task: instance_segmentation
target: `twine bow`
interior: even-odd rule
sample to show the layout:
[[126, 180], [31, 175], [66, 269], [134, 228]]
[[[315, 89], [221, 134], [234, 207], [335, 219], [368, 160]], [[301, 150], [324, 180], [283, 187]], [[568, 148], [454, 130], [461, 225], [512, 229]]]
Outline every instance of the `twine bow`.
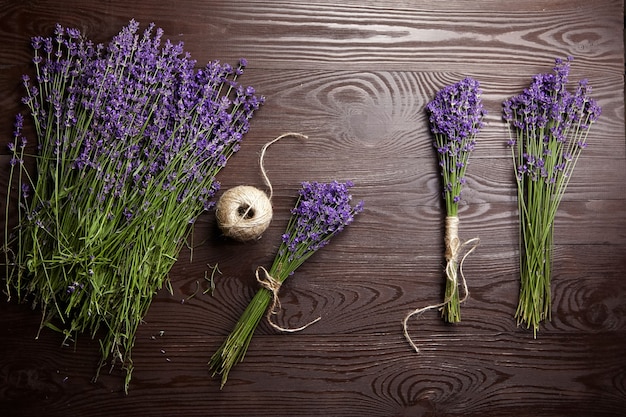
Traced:
[[[297, 332], [302, 330], [322, 319], [319, 317], [305, 325], [297, 328], [285, 328], [278, 325], [273, 322], [271, 317], [276, 314], [276, 308], [280, 309], [281, 305], [278, 293], [282, 284], [281, 282], [272, 277], [264, 267], [260, 266], [256, 269], [256, 278], [260, 285], [271, 292], [273, 296], [272, 306], [268, 310], [266, 315], [268, 323], [275, 329], [282, 332]], [[260, 270], [264, 272], [264, 277], [262, 279], [259, 275]]]
[[[459, 255], [466, 247], [471, 247], [463, 256], [458, 266], [461, 277], [462, 286], [464, 295], [459, 301], [460, 304], [466, 301], [469, 296], [469, 292], [467, 282], [463, 270], [463, 264], [466, 258], [476, 249], [480, 242], [480, 238], [473, 238], [462, 243], [458, 236], [458, 229], [459, 219], [455, 216], [447, 216], [446, 221], [445, 243], [446, 247], [445, 255], [446, 261], [446, 279], [451, 281], [455, 288], [458, 284], [458, 277], [456, 271], [456, 266]], [[408, 320], [415, 315], [420, 315], [429, 310], [434, 309], [441, 309], [450, 301], [451, 297], [446, 297], [443, 302], [416, 309], [407, 315], [403, 321], [403, 331], [406, 339], [416, 352], [420, 351], [411, 338], [408, 332]]]

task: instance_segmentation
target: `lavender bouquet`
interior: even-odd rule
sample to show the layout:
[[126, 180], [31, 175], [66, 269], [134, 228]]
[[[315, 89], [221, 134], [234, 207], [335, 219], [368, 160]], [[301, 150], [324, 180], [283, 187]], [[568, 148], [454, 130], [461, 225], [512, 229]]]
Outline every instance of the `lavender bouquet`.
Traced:
[[503, 102], [503, 116], [509, 130], [509, 144], [511, 148], [517, 184], [520, 232], [520, 272], [521, 282], [519, 300], [516, 316], [518, 323], [532, 329], [535, 337], [541, 321], [551, 318], [551, 293], [550, 289], [554, 224], [556, 213], [581, 152], [586, 148], [589, 129], [601, 114], [601, 107], [590, 97], [591, 89], [586, 80], [580, 81], [574, 94], [566, 90], [572, 57], [566, 60], [556, 59], [553, 74], [539, 74], [534, 76], [531, 85], [522, 93]]
[[[213, 204], [211, 200], [219, 185], [214, 177], [237, 150], [251, 118], [263, 101], [252, 88], [239, 85], [236, 78], [243, 73], [245, 59], [236, 67], [214, 61], [199, 69], [180, 44], [161, 41], [163, 31], [152, 24], [140, 35], [138, 23], [133, 20], [116, 35], [108, 45], [94, 44], [74, 29], [57, 26], [53, 37], [37, 37], [32, 40], [36, 78], [23, 77], [27, 93], [23, 101], [30, 111], [37, 138], [36, 173], [32, 173], [24, 166], [26, 140], [22, 131], [24, 119], [18, 114], [12, 153], [11, 179], [19, 179], [21, 192], [16, 201], [18, 224], [16, 230], [5, 232], [4, 245], [7, 269], [6, 292], [22, 301], [28, 300], [43, 309], [42, 325], [63, 332], [68, 340], [81, 332], [101, 337], [101, 368], [109, 358], [120, 361], [126, 371], [126, 390], [132, 373], [131, 351], [137, 327], [147, 311], [153, 295], [161, 288], [196, 218]], [[10, 191], [7, 195], [7, 221], [9, 213]]]
[[[351, 206], [352, 197], [348, 189], [353, 186], [352, 182], [340, 183], [335, 181], [330, 183], [304, 182], [299, 192], [299, 196], [284, 234], [277, 254], [269, 271], [261, 267], [257, 268], [257, 279], [262, 286], [253, 298], [226, 340], [210, 359], [209, 365], [214, 375], [220, 374], [222, 388], [227, 381], [228, 375], [233, 366], [243, 360], [257, 326], [266, 312], [268, 321], [273, 327], [281, 331], [298, 331], [307, 326], [296, 329], [283, 329], [272, 322], [271, 315], [275, 313], [275, 308], [279, 306], [278, 291], [282, 283], [301, 265], [318, 250], [328, 244], [331, 238], [341, 231], [354, 220], [354, 216], [363, 210], [363, 201]], [[263, 277], [259, 277], [259, 272], [263, 272]]]
[[446, 210], [445, 249], [446, 265], [445, 269], [446, 279], [445, 295], [442, 310], [442, 316], [446, 322], [454, 323], [461, 321], [458, 272], [459, 264], [458, 256], [462, 245], [458, 236], [458, 205], [461, 199], [461, 190], [466, 181], [465, 174], [470, 154], [475, 148], [476, 136], [483, 125], [483, 118], [486, 113], [483, 109], [479, 82], [468, 77], [439, 91], [427, 107], [431, 132], [435, 136], [434, 146], [437, 152], [443, 185], [443, 196]]

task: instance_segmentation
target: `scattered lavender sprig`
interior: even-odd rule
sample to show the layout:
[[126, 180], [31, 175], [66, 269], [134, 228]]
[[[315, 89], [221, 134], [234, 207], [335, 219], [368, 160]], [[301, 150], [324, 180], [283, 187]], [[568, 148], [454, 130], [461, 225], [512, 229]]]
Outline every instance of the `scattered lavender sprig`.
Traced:
[[[27, 94], [23, 101], [29, 109], [37, 136], [36, 177], [30, 177], [23, 164], [24, 140], [22, 136], [22, 116], [17, 117], [11, 176], [18, 176], [24, 190], [30, 189], [31, 197], [21, 194], [17, 203], [19, 224], [13, 235], [5, 234], [6, 264], [14, 267], [7, 281], [8, 297], [15, 293], [20, 301], [28, 297], [43, 308], [42, 325], [61, 330], [69, 338], [87, 331], [94, 337], [103, 325], [106, 334], [101, 340], [102, 366], [108, 358], [120, 361], [127, 371], [126, 390], [132, 373], [131, 351], [137, 327], [148, 308], [153, 295], [161, 288], [195, 219], [213, 204], [211, 199], [220, 185], [214, 177], [237, 150], [253, 115], [265, 99], [256, 96], [253, 88], [239, 85], [237, 79], [247, 63], [242, 59], [237, 68], [214, 61], [199, 69], [180, 43], [162, 42], [163, 31], [150, 24], [141, 35], [138, 22], [132, 20], [106, 45], [94, 44], [75, 29], [57, 26], [53, 37], [37, 37], [32, 40], [36, 78], [24, 77]], [[14, 258], [9, 248], [13, 243], [18, 248]]]
[[535, 337], [541, 322], [551, 318], [551, 275], [554, 222], [557, 210], [582, 150], [586, 148], [589, 129], [601, 114], [601, 108], [590, 95], [592, 90], [586, 79], [580, 81], [574, 94], [566, 90], [572, 57], [565, 60], [555, 59], [554, 73], [535, 75], [529, 87], [521, 94], [503, 102], [503, 116], [509, 130], [509, 144], [511, 148], [517, 184], [520, 228], [520, 275], [521, 281], [519, 301], [516, 316], [518, 323], [532, 329]]
[[458, 82], [447, 86], [438, 92], [433, 100], [427, 106], [431, 131], [435, 137], [434, 146], [437, 152], [443, 185], [443, 198], [445, 202], [446, 214], [446, 232], [445, 236], [446, 250], [446, 287], [442, 315], [446, 321], [452, 323], [460, 321], [460, 301], [457, 276], [458, 262], [457, 256], [460, 245], [458, 234], [458, 205], [461, 199], [462, 186], [466, 183], [465, 174], [470, 154], [475, 149], [476, 137], [483, 125], [483, 118], [486, 113], [482, 106], [480, 83], [473, 79], [468, 77]]
[[265, 271], [265, 278], [259, 279], [257, 269], [257, 278], [262, 282], [269, 279], [269, 283], [258, 290], [227, 339], [210, 359], [209, 365], [214, 375], [220, 374], [222, 388], [227, 381], [228, 375], [233, 366], [242, 361], [256, 329], [266, 311], [269, 319], [273, 309], [268, 309], [280, 286], [301, 265], [318, 250], [327, 245], [331, 238], [353, 222], [355, 215], [363, 211], [363, 201], [351, 206], [352, 197], [348, 189], [353, 186], [353, 182], [340, 183], [335, 181], [330, 183], [304, 182], [299, 192], [299, 198], [294, 208], [274, 261], [269, 271]]

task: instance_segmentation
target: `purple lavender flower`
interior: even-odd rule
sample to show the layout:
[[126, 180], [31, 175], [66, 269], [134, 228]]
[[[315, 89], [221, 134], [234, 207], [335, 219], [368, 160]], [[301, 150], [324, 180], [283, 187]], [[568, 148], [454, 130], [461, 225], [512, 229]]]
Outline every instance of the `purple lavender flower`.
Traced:
[[22, 134], [24, 119], [23, 114], [19, 113], [15, 116], [14, 129], [14, 137], [17, 138], [22, 136]]
[[[591, 89], [587, 80], [581, 80], [574, 95], [566, 89], [569, 75], [572, 56], [564, 60], [557, 58], [555, 62], [554, 73], [534, 75], [530, 86], [519, 95], [503, 102], [503, 118], [513, 130], [512, 135], [507, 142], [512, 148], [517, 144], [519, 156], [517, 164], [524, 169], [516, 168], [518, 172], [522, 172], [533, 181], [541, 179], [549, 183], [555, 183], [556, 177], [563, 175], [562, 163], [572, 159], [568, 155], [573, 154], [575, 145], [581, 149], [587, 148], [586, 133], [591, 125], [597, 120], [601, 113], [601, 108], [594, 99], [590, 97]], [[533, 163], [536, 159], [543, 161], [544, 157], [546, 162], [540, 167]]]
[[481, 91], [479, 82], [468, 77], [437, 92], [434, 99], [426, 107], [429, 117], [430, 128], [435, 137], [434, 146], [437, 151], [443, 182], [443, 195], [449, 215], [456, 215], [461, 193], [461, 188], [465, 181], [465, 173], [470, 152], [474, 150], [476, 142], [475, 138], [483, 124], [483, 118], [485, 114], [480, 96]]
[[28, 199], [30, 195], [31, 189], [30, 185], [26, 183], [22, 183], [21, 186], [22, 197], [25, 201], [26, 200]]
[[[73, 137], [68, 141], [57, 141], [51, 151], [43, 150], [52, 155], [65, 155], [72, 164], [72, 169], [97, 171], [96, 178], [104, 180], [98, 188], [99, 201], [106, 202], [106, 196], [119, 197], [129, 188], [141, 193], [164, 171], [164, 179], [174, 170], [185, 173], [188, 181], [198, 183], [198, 189], [213, 188], [214, 176], [238, 148], [242, 137], [249, 129], [249, 120], [265, 99], [256, 95], [253, 88], [238, 85], [234, 80], [248, 63], [241, 59], [237, 68], [214, 61], [201, 70], [195, 70], [196, 62], [184, 53], [182, 43], [161, 42], [163, 31], [150, 24], [141, 35], [138, 23], [133, 20], [106, 46], [93, 44], [83, 39], [79, 31], [57, 26], [54, 38], [33, 38], [33, 46], [37, 48], [56, 42], [60, 50], [66, 51], [53, 60], [38, 59], [43, 75], [36, 80], [39, 85], [48, 83], [48, 77], [73, 75], [74, 79], [66, 93], [52, 89], [41, 104], [35, 100], [38, 86], [31, 86], [24, 80], [30, 95], [23, 100], [38, 117], [37, 124], [41, 132], [54, 126], [70, 132], [64, 138]], [[203, 208], [211, 207], [205, 193], [195, 200]], [[92, 120], [88, 130], [74, 126], [81, 120]], [[167, 183], [162, 183], [161, 189], [175, 190]], [[174, 160], [184, 161], [182, 166], [171, 166]], [[114, 176], [104, 176], [104, 172], [113, 172]], [[198, 195], [188, 192], [186, 196]]]
[[288, 263], [307, 257], [311, 254], [329, 243], [330, 238], [341, 231], [354, 220], [354, 216], [363, 210], [363, 201], [358, 202], [355, 206], [351, 205], [352, 197], [348, 189], [354, 185], [350, 180], [344, 183], [334, 181], [329, 183], [309, 182], [302, 183], [297, 204], [291, 211], [292, 216], [286, 231], [282, 237], [282, 244], [279, 250], [279, 256], [285, 256]]
[[67, 294], [71, 294], [78, 290], [80, 290], [84, 288], [84, 284], [76, 281], [75, 281], [68, 285], [66, 292]]
[[479, 82], [469, 77], [468, 77], [452, 85], [447, 86], [436, 94], [434, 100], [427, 104], [427, 109], [430, 115], [429, 119], [431, 130], [433, 134], [442, 134], [447, 137], [450, 142], [459, 142], [464, 138], [477, 134], [482, 125], [482, 119], [485, 113], [480, 97], [481, 92]]

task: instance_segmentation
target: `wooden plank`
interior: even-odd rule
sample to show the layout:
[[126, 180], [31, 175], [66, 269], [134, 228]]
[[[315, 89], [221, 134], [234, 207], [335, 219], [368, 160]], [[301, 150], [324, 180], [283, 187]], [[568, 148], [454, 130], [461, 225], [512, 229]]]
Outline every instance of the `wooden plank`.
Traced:
[[[555, 57], [565, 54], [580, 57], [582, 67], [589, 69], [596, 68], [615, 74], [623, 73], [622, 39], [616, 35], [622, 28], [621, 2], [617, 0], [590, 2], [581, 0], [549, 2], [538, 0], [503, 6], [499, 2], [485, 1], [470, 7], [461, 2], [441, 2], [433, 0], [416, 3], [405, 1], [361, 2], [353, 0], [337, 6], [336, 2], [322, 1], [277, 3], [261, 1], [230, 2], [226, 1], [200, 2], [185, 0], [176, 3], [176, 11], [167, 3], [148, 1], [133, 10], [133, 17], [144, 24], [155, 21], [169, 33], [171, 38], [185, 41], [190, 52], [202, 62], [217, 57], [233, 62], [254, 50], [255, 59], [250, 63], [254, 68], [355, 69], [362, 70], [397, 69], [402, 70], [437, 71], [443, 68], [464, 72], [487, 67], [493, 72], [532, 73]], [[129, 20], [127, 4], [113, 1], [95, 8], [84, 2], [72, 0], [60, 7], [53, 1], [39, 2], [35, 8], [16, 3], [3, 9], [2, 21], [7, 22], [4, 37], [15, 45], [22, 45], [24, 40], [15, 34], [39, 35], [58, 21], [67, 26], [78, 26], [89, 36], [107, 39]], [[184, 15], [186, 10], [193, 10], [194, 19]], [[20, 47], [19, 56], [26, 60], [24, 49]], [[228, 40], [224, 42], [209, 41], [216, 39]], [[9, 48], [6, 53], [16, 53]]]
[[[172, 294], [164, 288], [157, 294], [138, 332], [133, 353], [135, 369], [128, 396], [123, 394], [123, 373], [117, 366], [92, 383], [98, 359], [98, 342], [85, 335], [64, 347], [62, 336], [46, 329], [35, 340], [42, 314], [25, 303], [0, 301], [0, 414], [10, 416], [214, 415], [219, 416], [504, 416], [621, 416], [626, 405], [626, 280], [626, 160], [624, 85], [623, 0], [531, 0], [526, 2], [405, 0], [356, 1], [312, 0], [307, 2], [254, 0], [98, 2], [87, 0], [15, 2], [0, 0], [0, 220], [4, 225], [9, 142], [15, 113], [22, 110], [20, 76], [30, 70], [29, 37], [51, 33], [55, 23], [77, 27], [96, 41], [106, 41], [133, 17], [145, 25], [153, 20], [169, 39], [180, 40], [199, 63], [215, 59], [233, 63], [245, 56], [250, 64], [242, 79], [267, 98], [240, 150], [219, 177], [223, 190], [245, 183], [265, 189], [257, 162], [262, 145], [286, 131], [308, 134], [309, 140], [288, 138], [270, 147], [264, 165], [274, 187], [274, 220], [259, 242], [240, 244], [221, 237], [212, 211], [199, 217], [191, 240], [170, 273]], [[594, 128], [556, 218], [552, 320], [542, 325], [536, 338], [513, 319], [519, 288], [517, 206], [506, 129], [500, 114], [502, 101], [522, 91], [535, 73], [551, 71], [554, 58], [573, 55], [571, 82], [587, 77], [604, 112]], [[264, 321], [260, 324], [245, 361], [235, 368], [222, 391], [206, 365], [258, 288], [254, 269], [272, 263], [301, 180], [354, 179], [354, 197], [365, 201], [365, 210], [352, 225], [288, 279], [280, 293], [282, 307], [275, 320], [286, 326], [298, 326], [320, 316], [323, 320], [296, 334], [279, 334]], [[443, 290], [443, 216], [439, 175], [424, 107], [437, 90], [468, 75], [480, 80], [488, 115], [470, 164], [461, 212], [460, 238], [480, 237], [482, 243], [463, 265], [471, 296], [462, 307], [462, 323], [446, 326], [434, 310], [410, 320], [408, 329], [421, 353], [414, 353], [402, 334], [402, 319], [413, 309], [440, 302]], [[218, 264], [213, 295], [204, 274]], [[0, 289], [4, 289], [4, 267], [0, 269]]]
[[[125, 413], [141, 414], [145, 413], [203, 415], [209, 410], [213, 415], [236, 416], [249, 414], [251, 401], [256, 405], [255, 415], [264, 416], [317, 415], [328, 413], [336, 416], [444, 413], [445, 415], [494, 416], [512, 412], [522, 416], [532, 416], [539, 412], [555, 416], [572, 406], [585, 415], [619, 415], [623, 406], [624, 384], [623, 363], [620, 359], [621, 345], [614, 342], [625, 336], [623, 332], [590, 336], [548, 336], [538, 340], [514, 334], [474, 334], [445, 332], [415, 338], [421, 349], [418, 354], [407, 349], [406, 342], [395, 335], [373, 334], [356, 337], [349, 335], [321, 336], [293, 335], [277, 344], [276, 337], [258, 336], [244, 363], [231, 374], [231, 383], [220, 391], [205, 368], [207, 350], [219, 343], [219, 338], [193, 336], [181, 341], [164, 336], [136, 349], [139, 354], [150, 359], [137, 365], [134, 390], [128, 397], [120, 396], [114, 375], [103, 375], [95, 385], [75, 371], [90, 367], [83, 361], [74, 361], [69, 348], [60, 353], [54, 344], [32, 351], [27, 343], [13, 346], [23, 359], [36, 352], [37, 360], [16, 362], [22, 365], [3, 370], [12, 383], [5, 388], [6, 405], [20, 405], [22, 410], [36, 412], [31, 399], [45, 395], [49, 398], [46, 409], [51, 414], [108, 416], [123, 408]], [[203, 392], [203, 407], [198, 407], [197, 391]], [[109, 395], [95, 395], [103, 390], [112, 391]], [[593, 367], [580, 366], [581, 363], [593, 363]], [[476, 353], [467, 356], [468, 349]]]

